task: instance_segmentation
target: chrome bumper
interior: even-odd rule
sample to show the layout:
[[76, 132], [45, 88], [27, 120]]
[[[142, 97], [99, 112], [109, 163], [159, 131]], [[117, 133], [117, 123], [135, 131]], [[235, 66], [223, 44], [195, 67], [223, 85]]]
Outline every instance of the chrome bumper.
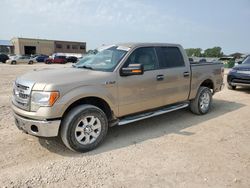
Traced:
[[249, 87], [250, 85], [250, 84], [245, 83], [241, 83], [231, 82], [230, 85], [235, 86], [245, 86]]
[[26, 133], [37, 136], [46, 137], [54, 137], [58, 135], [60, 125], [61, 121], [60, 120], [46, 121], [37, 120], [27, 119], [18, 115], [14, 113], [15, 121], [15, 123], [18, 128]]

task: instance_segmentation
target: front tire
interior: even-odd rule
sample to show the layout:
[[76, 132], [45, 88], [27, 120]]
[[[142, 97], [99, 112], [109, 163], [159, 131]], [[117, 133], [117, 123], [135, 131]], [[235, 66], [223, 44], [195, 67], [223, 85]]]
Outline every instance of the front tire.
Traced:
[[74, 151], [80, 152], [84, 152], [92, 150], [98, 146], [102, 142], [106, 135], [108, 130], [108, 121], [106, 116], [104, 112], [100, 109], [92, 105], [81, 105], [70, 110], [68, 114], [63, 118], [61, 126], [60, 135], [63, 142], [68, 148]]
[[198, 91], [195, 99], [191, 101], [190, 106], [190, 110], [194, 113], [200, 115], [207, 114], [210, 109], [210, 108], [212, 101], [212, 93], [210, 89], [206, 87], [200, 87]]

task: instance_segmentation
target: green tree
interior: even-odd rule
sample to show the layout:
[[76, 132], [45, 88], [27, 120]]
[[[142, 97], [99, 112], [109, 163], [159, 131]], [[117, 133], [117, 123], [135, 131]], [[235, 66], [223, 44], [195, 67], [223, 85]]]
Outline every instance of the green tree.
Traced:
[[185, 50], [187, 51], [186, 52], [189, 58], [190, 57], [194, 56], [197, 57], [201, 57], [202, 55], [201, 51], [202, 53], [202, 49], [200, 48], [190, 48]]
[[222, 57], [223, 55], [223, 53], [221, 47], [212, 47], [214, 48], [209, 48], [204, 51], [204, 57]]

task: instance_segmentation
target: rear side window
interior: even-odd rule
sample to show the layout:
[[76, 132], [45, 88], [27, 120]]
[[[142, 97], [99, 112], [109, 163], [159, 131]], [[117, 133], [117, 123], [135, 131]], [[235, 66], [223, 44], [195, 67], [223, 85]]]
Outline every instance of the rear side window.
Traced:
[[181, 53], [179, 49], [180, 48], [174, 47], [157, 47], [157, 54], [159, 58], [160, 62], [160, 67], [162, 68], [166, 68], [181, 67], [185, 66], [185, 65], [182, 54]]

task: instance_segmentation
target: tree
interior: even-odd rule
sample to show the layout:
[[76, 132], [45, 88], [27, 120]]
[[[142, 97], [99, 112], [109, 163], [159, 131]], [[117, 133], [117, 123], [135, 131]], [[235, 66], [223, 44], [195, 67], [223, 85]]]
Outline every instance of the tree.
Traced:
[[185, 50], [187, 51], [186, 52], [189, 58], [190, 57], [194, 56], [197, 57], [201, 57], [202, 55], [201, 51], [202, 53], [202, 49], [200, 48], [190, 48]]
[[204, 57], [222, 57], [223, 56], [223, 52], [220, 50], [222, 50], [221, 47], [212, 47], [214, 48], [209, 48], [204, 51]]

